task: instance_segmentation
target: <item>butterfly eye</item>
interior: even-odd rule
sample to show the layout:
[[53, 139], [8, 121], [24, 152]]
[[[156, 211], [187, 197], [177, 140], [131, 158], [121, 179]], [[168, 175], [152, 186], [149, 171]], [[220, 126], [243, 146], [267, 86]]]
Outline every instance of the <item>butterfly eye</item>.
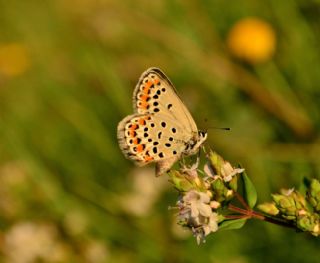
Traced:
[[199, 136], [202, 137], [206, 137], [207, 133], [203, 131], [199, 131]]

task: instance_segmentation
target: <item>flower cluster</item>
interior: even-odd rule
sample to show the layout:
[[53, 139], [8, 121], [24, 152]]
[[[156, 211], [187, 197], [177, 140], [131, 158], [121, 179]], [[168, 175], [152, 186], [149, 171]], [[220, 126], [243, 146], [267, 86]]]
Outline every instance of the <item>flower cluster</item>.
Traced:
[[191, 228], [192, 231], [197, 240], [198, 245], [202, 239], [203, 241], [205, 236], [212, 232], [216, 232], [218, 229], [218, 214], [212, 210], [212, 208], [210, 205], [210, 197], [207, 193], [201, 192], [194, 190], [190, 190], [183, 195], [178, 202], [179, 213], [178, 218], [178, 222], [182, 225]]
[[178, 224], [191, 230], [196, 239], [198, 244], [205, 241], [206, 236], [219, 230], [224, 229], [238, 229], [242, 227], [248, 219], [256, 219], [275, 224], [290, 227], [296, 230], [310, 233], [315, 236], [320, 236], [320, 182], [315, 179], [309, 181], [305, 180], [304, 185], [305, 193], [301, 193], [293, 189], [282, 189], [279, 194], [272, 194], [273, 201], [268, 203], [264, 203], [257, 206], [263, 213], [254, 210], [257, 200], [257, 193], [255, 188], [245, 171], [241, 167], [237, 168], [234, 167], [215, 152], [209, 151], [206, 157], [207, 161], [202, 170], [198, 168], [199, 166], [199, 158], [196, 163], [189, 166], [184, 164], [179, 170], [174, 170], [169, 173], [170, 180], [179, 193], [179, 198], [176, 207], [179, 211], [177, 216]]
[[283, 218], [291, 222], [297, 228], [305, 232], [309, 232], [315, 236], [319, 236], [320, 234], [320, 184], [318, 180], [314, 179], [309, 183], [309, 185], [305, 195], [293, 189], [285, 190], [281, 190], [279, 194], [272, 194], [273, 202], [269, 203], [265, 203], [258, 206], [259, 209], [267, 214]]
[[170, 174], [171, 181], [180, 194], [177, 204], [177, 208], [179, 209], [178, 220], [179, 224], [192, 230], [198, 244], [205, 239], [207, 235], [218, 230], [218, 225], [225, 219], [219, 210], [230, 200], [231, 200], [237, 187], [237, 179], [236, 175], [244, 171], [243, 169], [233, 168], [230, 163], [225, 161], [217, 154], [211, 151], [207, 156], [208, 161], [205, 165], [202, 174], [198, 169], [198, 162], [190, 167], [184, 166], [179, 170], [172, 171]]

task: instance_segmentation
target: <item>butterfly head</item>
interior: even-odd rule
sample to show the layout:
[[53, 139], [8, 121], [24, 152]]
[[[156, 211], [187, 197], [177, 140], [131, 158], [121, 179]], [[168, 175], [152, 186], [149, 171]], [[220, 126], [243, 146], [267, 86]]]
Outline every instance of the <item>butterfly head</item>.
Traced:
[[207, 134], [208, 135], [206, 131], [198, 131], [198, 140], [197, 144], [199, 148], [202, 144], [203, 146], [203, 144], [207, 138]]
[[206, 140], [207, 136], [207, 132], [205, 131], [198, 131], [199, 140], [204, 141]]
[[203, 144], [207, 138], [207, 132], [203, 131], [198, 131], [191, 140], [187, 143], [184, 153], [184, 155], [191, 155], [197, 153], [199, 149]]

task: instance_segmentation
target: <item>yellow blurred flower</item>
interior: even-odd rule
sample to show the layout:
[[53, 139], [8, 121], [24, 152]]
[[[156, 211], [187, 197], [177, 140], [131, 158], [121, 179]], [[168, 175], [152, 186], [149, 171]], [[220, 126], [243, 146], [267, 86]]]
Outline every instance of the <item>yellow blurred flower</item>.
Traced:
[[4, 44], [0, 45], [0, 75], [4, 75], [9, 77], [13, 77], [19, 75], [23, 73], [28, 69], [30, 65], [30, 61], [26, 47], [24, 45], [17, 43], [11, 43], [9, 44]]
[[253, 64], [258, 63], [264, 62], [271, 58], [275, 51], [276, 45], [276, 38], [275, 33], [271, 25], [264, 21], [260, 19], [256, 18], [246, 18], [237, 22], [231, 29], [227, 37], [227, 44], [230, 50], [233, 55], [248, 62]]

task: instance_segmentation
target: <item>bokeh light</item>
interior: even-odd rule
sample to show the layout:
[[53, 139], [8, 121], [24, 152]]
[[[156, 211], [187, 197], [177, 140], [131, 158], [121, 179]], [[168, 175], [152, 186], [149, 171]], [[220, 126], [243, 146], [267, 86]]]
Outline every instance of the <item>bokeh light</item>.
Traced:
[[235, 56], [248, 62], [253, 64], [258, 63], [264, 62], [271, 59], [275, 51], [276, 47], [276, 41], [275, 32], [271, 25], [261, 19], [255, 18], [246, 18], [239, 21], [231, 28], [227, 39], [227, 43], [231, 53]]

